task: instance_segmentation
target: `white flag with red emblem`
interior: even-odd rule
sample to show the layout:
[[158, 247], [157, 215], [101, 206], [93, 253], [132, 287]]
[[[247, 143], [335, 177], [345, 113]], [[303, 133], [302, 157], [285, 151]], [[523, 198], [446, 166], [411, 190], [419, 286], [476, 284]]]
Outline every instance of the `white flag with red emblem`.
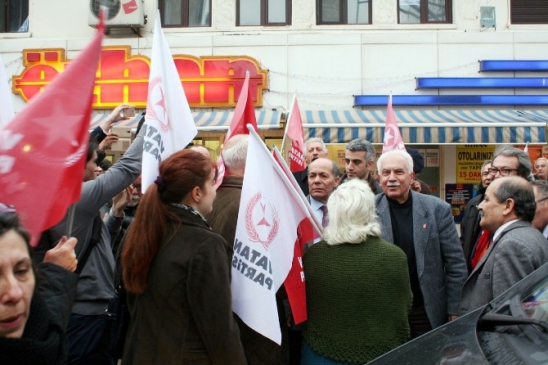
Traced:
[[144, 138], [142, 172], [142, 193], [154, 182], [158, 175], [158, 165], [173, 153], [186, 147], [197, 134], [197, 129], [191, 113], [185, 93], [168, 44], [161, 27], [160, 18], [158, 14], [156, 21], [153, 40], [147, 102], [146, 120], [143, 126], [146, 130]]
[[309, 215], [302, 201], [284, 173], [253, 128], [249, 128], [250, 136], [234, 245], [234, 254], [232, 262], [232, 279], [233, 311], [252, 329], [275, 342], [281, 345], [281, 333], [276, 302], [276, 292], [284, 282], [292, 266], [298, 224]]
[[405, 150], [405, 148], [401, 134], [399, 129], [397, 123], [393, 109], [392, 104], [392, 95], [390, 94], [387, 108], [387, 112], [385, 128], [384, 134], [383, 147], [382, 153], [384, 153], [393, 150]]

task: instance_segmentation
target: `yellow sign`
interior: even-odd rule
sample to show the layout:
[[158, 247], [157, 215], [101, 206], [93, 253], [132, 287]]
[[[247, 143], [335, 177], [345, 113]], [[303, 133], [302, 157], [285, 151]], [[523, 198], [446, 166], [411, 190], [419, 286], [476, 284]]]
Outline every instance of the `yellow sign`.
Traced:
[[495, 145], [458, 145], [456, 152], [456, 184], [473, 184], [481, 181], [481, 167], [486, 160], [492, 160], [495, 148]]

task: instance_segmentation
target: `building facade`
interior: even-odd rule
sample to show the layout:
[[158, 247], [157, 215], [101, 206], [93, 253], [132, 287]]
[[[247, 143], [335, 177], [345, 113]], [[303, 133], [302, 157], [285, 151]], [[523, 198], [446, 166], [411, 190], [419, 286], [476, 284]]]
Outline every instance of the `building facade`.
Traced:
[[[546, 143], [545, 128], [548, 117], [544, 103], [548, 95], [543, 77], [548, 77], [548, 67], [484, 69], [482, 61], [548, 60], [548, 3], [529, 0], [190, 0], [123, 0], [111, 2], [121, 11], [138, 7], [143, 14], [136, 19], [115, 14], [103, 43], [105, 47], [125, 47], [130, 56], [150, 57], [152, 45], [152, 30], [160, 15], [172, 53], [197, 59], [216, 57], [228, 59], [246, 57], [254, 61], [266, 76], [257, 110], [261, 122], [268, 130], [262, 135], [277, 144], [294, 95], [298, 97], [305, 129], [305, 137], [318, 136], [331, 144], [344, 143], [356, 137], [367, 138], [380, 147], [383, 139], [387, 94], [394, 94], [394, 108], [406, 145], [420, 149], [426, 156], [425, 172], [420, 176], [434, 187], [437, 195], [445, 197], [445, 184], [469, 183], [476, 180], [479, 160], [501, 143], [536, 145], [535, 153], [548, 153], [542, 146]], [[13, 82], [26, 70], [25, 50], [63, 50], [67, 60], [73, 59], [88, 43], [95, 31], [89, 24], [100, 1], [74, 1], [60, 0], [11, 2], [6, 0], [8, 12], [4, 16], [0, 36], [0, 53], [13, 89], [12, 101], [16, 111], [22, 110], [26, 101]], [[192, 109], [201, 118], [218, 121], [208, 126], [205, 121], [200, 136], [218, 146], [223, 131], [229, 124], [230, 105], [210, 105], [206, 102]], [[503, 84], [489, 84], [486, 80], [497, 79], [532, 79], [531, 83]], [[341, 159], [341, 147], [332, 146], [331, 157]], [[477, 150], [478, 161], [470, 165], [470, 150]], [[403, 100], [407, 97], [450, 97], [418, 100]], [[133, 27], [117, 26], [128, 21]], [[97, 105], [97, 113], [108, 108]]]

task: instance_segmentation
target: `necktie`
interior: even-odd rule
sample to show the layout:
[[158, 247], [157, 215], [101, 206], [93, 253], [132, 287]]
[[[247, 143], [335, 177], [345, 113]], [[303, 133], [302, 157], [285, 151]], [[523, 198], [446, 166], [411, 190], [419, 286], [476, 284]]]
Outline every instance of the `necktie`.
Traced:
[[326, 205], [322, 205], [320, 209], [322, 210], [323, 214], [322, 223], [322, 227], [324, 227], [324, 228], [328, 225], [329, 221], [328, 210]]

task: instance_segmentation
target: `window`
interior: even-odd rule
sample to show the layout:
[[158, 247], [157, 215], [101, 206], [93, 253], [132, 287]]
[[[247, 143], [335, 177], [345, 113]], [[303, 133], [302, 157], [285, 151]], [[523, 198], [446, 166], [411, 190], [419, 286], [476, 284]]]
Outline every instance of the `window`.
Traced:
[[439, 23], [452, 23], [452, 0], [398, 0], [398, 6], [399, 10], [398, 14], [399, 20], [399, 24], [416, 24]]
[[0, 9], [4, 10], [0, 12], [0, 33], [9, 32], [28, 32], [28, 0], [0, 0]]
[[317, 0], [317, 23], [325, 25], [330, 24], [371, 24], [372, 0]]
[[211, 26], [211, 4], [210, 0], [159, 0], [159, 5], [163, 27], [207, 27]]
[[516, 24], [548, 24], [548, 1], [544, 0], [511, 0], [511, 23]]
[[291, 0], [237, 0], [237, 26], [251, 26], [255, 25], [268, 26], [291, 25]]

